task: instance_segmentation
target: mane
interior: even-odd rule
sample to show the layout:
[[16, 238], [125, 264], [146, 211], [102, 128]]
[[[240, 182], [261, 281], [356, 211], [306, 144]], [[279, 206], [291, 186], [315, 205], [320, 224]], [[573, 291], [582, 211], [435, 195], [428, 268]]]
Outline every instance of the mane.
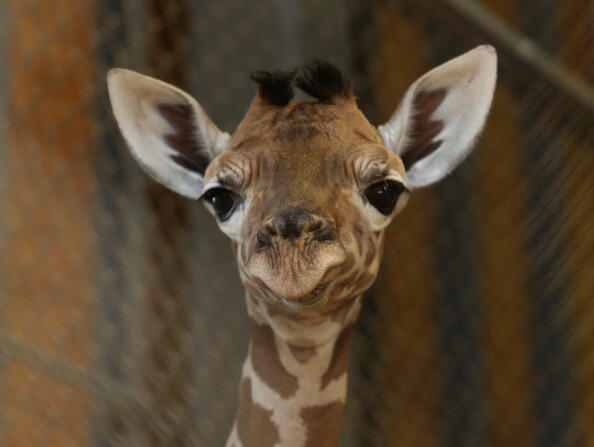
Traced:
[[287, 71], [278, 70], [274, 71], [261, 71], [252, 72], [250, 76], [259, 86], [259, 94], [262, 99], [273, 105], [280, 106], [285, 106], [294, 98], [294, 85], [322, 103], [331, 103], [337, 99], [345, 99], [352, 96], [352, 89], [351, 82], [342, 75], [341, 71], [329, 62], [317, 60], [313, 60], [299, 70]]

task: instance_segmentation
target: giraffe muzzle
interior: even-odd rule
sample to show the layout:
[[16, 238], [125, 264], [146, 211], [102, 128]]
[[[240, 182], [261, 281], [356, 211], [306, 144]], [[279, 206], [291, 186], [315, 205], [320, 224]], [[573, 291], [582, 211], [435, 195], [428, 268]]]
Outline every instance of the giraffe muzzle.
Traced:
[[332, 223], [302, 208], [289, 208], [264, 222], [256, 236], [255, 248], [247, 264], [249, 272], [265, 284], [277, 297], [289, 300], [312, 302], [318, 292], [323, 293], [325, 284], [332, 279], [328, 277], [331, 270], [346, 260], [346, 252], [336, 236], [336, 232]]

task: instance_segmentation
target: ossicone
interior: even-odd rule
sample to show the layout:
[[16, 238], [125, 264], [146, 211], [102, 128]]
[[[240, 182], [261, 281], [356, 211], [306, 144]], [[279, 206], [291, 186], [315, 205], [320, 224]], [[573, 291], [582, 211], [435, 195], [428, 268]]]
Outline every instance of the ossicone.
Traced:
[[279, 70], [273, 71], [268, 71], [260, 70], [251, 73], [249, 77], [259, 85], [258, 94], [263, 101], [271, 105], [280, 106], [285, 106], [294, 98], [293, 82], [296, 74], [296, 70], [290, 71], [283, 71]]
[[344, 77], [341, 71], [329, 62], [317, 60], [313, 60], [299, 70], [285, 71], [278, 70], [274, 71], [255, 71], [250, 74], [250, 78], [259, 85], [258, 96], [267, 104], [282, 107], [288, 105], [294, 96], [294, 87], [297, 87], [320, 102], [329, 104], [353, 98], [352, 86], [351, 81]]
[[352, 86], [350, 80], [346, 79], [338, 68], [326, 61], [315, 60], [304, 66], [300, 72], [295, 81], [296, 86], [313, 97], [324, 103], [331, 103], [340, 100], [349, 99], [353, 97]]

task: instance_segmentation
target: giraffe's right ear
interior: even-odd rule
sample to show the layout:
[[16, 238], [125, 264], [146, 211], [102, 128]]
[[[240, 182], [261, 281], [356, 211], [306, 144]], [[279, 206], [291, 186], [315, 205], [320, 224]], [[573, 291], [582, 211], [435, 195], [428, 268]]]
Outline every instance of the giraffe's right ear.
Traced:
[[491, 105], [496, 79], [497, 59], [495, 49], [487, 44], [476, 48], [441, 65], [422, 76], [409, 88], [399, 106], [388, 122], [378, 129], [385, 145], [398, 153], [405, 165], [408, 185], [414, 187], [424, 186], [436, 182], [452, 171], [469, 153], [482, 129]]
[[212, 159], [227, 148], [230, 135], [218, 129], [195, 99], [183, 91], [169, 84], [126, 69], [117, 68], [109, 71], [107, 78], [109, 95], [114, 115], [134, 157], [145, 171], [155, 179], [175, 192], [190, 198], [197, 198], [202, 194], [204, 172]]

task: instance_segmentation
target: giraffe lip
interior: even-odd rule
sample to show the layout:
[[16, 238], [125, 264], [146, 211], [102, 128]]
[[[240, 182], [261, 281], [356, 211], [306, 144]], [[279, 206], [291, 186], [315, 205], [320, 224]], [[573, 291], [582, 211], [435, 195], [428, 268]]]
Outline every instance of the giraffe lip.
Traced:
[[315, 247], [287, 245], [262, 252], [256, 251], [248, 262], [248, 269], [253, 276], [262, 282], [273, 295], [285, 302], [296, 304], [308, 304], [317, 300], [326, 289], [339, 270], [337, 267], [343, 264], [346, 259], [346, 252], [341, 244], [329, 243], [316, 243]]
[[308, 305], [313, 303], [317, 301], [321, 294], [328, 288], [329, 282], [324, 283], [320, 284], [313, 289], [310, 293], [299, 298], [290, 300], [284, 299], [285, 302], [288, 301], [292, 303], [296, 303], [300, 305]]

